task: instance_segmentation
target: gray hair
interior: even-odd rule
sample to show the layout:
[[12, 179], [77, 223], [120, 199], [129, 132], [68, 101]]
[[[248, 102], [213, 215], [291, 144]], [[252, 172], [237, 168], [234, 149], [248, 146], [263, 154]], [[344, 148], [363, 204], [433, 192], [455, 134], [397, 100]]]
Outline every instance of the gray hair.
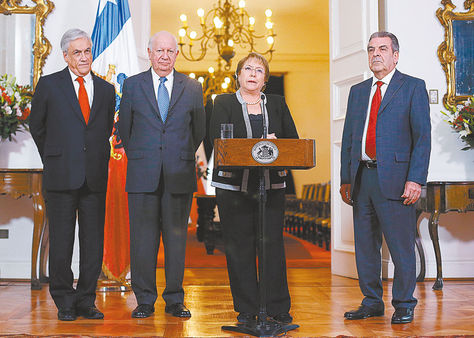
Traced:
[[391, 44], [392, 52], [399, 52], [399, 43], [397, 37], [393, 34], [389, 32], [384, 31], [380, 31], [372, 34], [369, 39], [369, 43], [374, 38], [383, 38], [387, 37], [391, 39]]
[[172, 36], [176, 44], [176, 50], [178, 50], [178, 45], [176, 37], [172, 34], [167, 31], [160, 31], [151, 36], [148, 42], [148, 49], [152, 49], [153, 42], [155, 38], [159, 35], [163, 34], [164, 33], [168, 34]]
[[80, 38], [87, 38], [91, 44], [92, 46], [92, 41], [88, 33], [80, 29], [74, 28], [75, 29], [70, 29], [64, 33], [61, 39], [60, 45], [63, 53], [67, 53], [67, 52], [69, 48], [70, 42]]

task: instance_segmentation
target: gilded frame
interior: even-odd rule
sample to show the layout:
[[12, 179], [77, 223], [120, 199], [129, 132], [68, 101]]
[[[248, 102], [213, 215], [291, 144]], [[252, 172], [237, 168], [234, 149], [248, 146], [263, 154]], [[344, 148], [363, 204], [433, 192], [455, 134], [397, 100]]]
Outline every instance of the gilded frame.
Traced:
[[33, 46], [33, 54], [34, 58], [33, 67], [33, 87], [35, 87], [42, 73], [42, 69], [46, 59], [51, 51], [51, 44], [44, 35], [44, 24], [46, 17], [50, 14], [54, 7], [54, 4], [49, 0], [32, 0], [35, 4], [35, 6], [22, 6], [21, 4], [22, 0], [0, 0], [0, 13], [5, 15], [18, 14], [35, 14], [35, 40]]
[[446, 108], [451, 110], [468, 99], [473, 93], [469, 95], [456, 95], [456, 86], [455, 65], [456, 57], [454, 49], [453, 20], [474, 20], [474, 0], [464, 0], [464, 7], [467, 12], [455, 12], [453, 11], [456, 7], [451, 0], [442, 0], [441, 3], [445, 7], [437, 9], [436, 15], [445, 30], [445, 40], [438, 46], [438, 57], [446, 76], [447, 86], [447, 92], [443, 98], [443, 103]]

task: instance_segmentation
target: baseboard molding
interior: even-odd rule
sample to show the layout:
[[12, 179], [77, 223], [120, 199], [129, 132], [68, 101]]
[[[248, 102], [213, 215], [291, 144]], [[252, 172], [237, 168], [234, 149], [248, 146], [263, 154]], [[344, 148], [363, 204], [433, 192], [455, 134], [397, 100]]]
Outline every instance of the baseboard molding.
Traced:
[[[442, 266], [443, 278], [474, 278], [474, 261], [449, 261], [447, 260], [442, 262]], [[382, 262], [382, 278], [393, 278], [394, 268], [393, 261], [385, 259]], [[437, 269], [435, 261], [426, 262], [426, 269], [425, 278], [436, 278], [437, 274]]]

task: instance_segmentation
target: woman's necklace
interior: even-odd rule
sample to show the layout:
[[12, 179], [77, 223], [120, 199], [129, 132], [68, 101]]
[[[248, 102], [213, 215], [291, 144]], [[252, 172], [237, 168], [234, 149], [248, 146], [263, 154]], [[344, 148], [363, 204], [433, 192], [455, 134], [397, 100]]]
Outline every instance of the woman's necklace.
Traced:
[[253, 102], [248, 102], [244, 100], [244, 102], [248, 105], [255, 105], [261, 102], [261, 97], [259, 97], [257, 101]]

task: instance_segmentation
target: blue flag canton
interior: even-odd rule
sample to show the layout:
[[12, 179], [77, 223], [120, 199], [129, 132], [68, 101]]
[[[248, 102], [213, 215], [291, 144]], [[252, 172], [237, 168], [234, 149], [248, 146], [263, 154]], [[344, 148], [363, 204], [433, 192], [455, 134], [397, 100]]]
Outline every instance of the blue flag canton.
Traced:
[[127, 0], [116, 0], [117, 5], [108, 0], [101, 13], [99, 13], [100, 8], [100, 4], [97, 12], [96, 19], [92, 35], [92, 43], [93, 45], [92, 52], [94, 60], [109, 46], [119, 34], [126, 22], [131, 16]]

